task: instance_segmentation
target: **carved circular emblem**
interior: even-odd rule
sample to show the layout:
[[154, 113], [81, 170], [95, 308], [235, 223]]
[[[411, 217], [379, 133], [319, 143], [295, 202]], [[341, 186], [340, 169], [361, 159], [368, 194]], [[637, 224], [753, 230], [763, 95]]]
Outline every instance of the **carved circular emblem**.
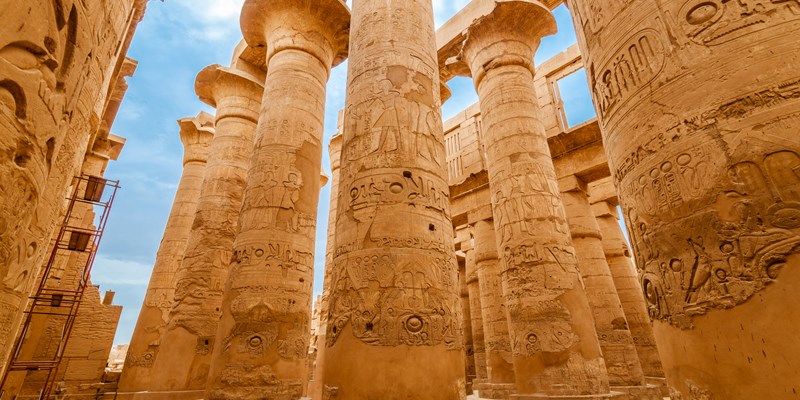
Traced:
[[795, 204], [786, 205], [780, 204], [772, 207], [769, 211], [772, 225], [779, 228], [788, 229], [800, 228], [800, 208]]
[[657, 304], [658, 302], [656, 289], [654, 283], [648, 279], [643, 280], [643, 289], [646, 300], [651, 304]]
[[717, 15], [719, 8], [715, 3], [710, 1], [706, 1], [699, 4], [690, 9], [686, 16], [686, 19], [689, 24], [695, 25], [699, 25], [709, 21]]
[[151, 353], [145, 353], [143, 357], [146, 360], [151, 360], [153, 358], [153, 354]]
[[685, 166], [689, 164], [692, 160], [692, 159], [691, 155], [685, 153], [683, 154], [682, 154], [677, 157], [677, 161], [680, 166]]
[[538, 341], [538, 337], [535, 333], [531, 333], [527, 335], [526, 338], [528, 344], [536, 344]]
[[253, 336], [248, 340], [248, 344], [249, 346], [254, 348], [262, 346], [263, 340], [260, 336]]
[[406, 321], [406, 328], [409, 332], [414, 333], [419, 333], [423, 328], [424, 324], [422, 319], [418, 316], [410, 316]]
[[397, 182], [390, 184], [390, 191], [394, 194], [398, 194], [402, 192], [404, 188], [402, 184]]
[[258, 249], [254, 252], [256, 256], [257, 257], [262, 257], [265, 253], [263, 249]]

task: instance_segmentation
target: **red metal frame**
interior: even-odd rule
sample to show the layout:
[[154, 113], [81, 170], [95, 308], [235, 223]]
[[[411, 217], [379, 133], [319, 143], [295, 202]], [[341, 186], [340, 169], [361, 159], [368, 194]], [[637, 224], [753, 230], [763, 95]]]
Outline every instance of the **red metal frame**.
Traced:
[[[52, 250], [42, 272], [39, 286], [30, 298], [26, 308], [24, 322], [15, 343], [0, 385], [0, 400], [5, 400], [5, 386], [10, 374], [32, 371], [46, 371], [47, 375], [44, 385], [39, 395], [40, 400], [50, 399], [56, 382], [57, 373], [73, 328], [84, 292], [89, 283], [91, 272], [117, 191], [120, 187], [119, 182], [99, 177], [84, 175], [73, 178], [74, 188], [68, 204], [63, 222], [52, 246]], [[51, 359], [41, 360], [23, 355], [23, 349], [30, 348], [26, 346], [26, 339], [37, 316], [40, 320], [48, 318], [60, 318], [64, 320], [57, 348]], [[65, 258], [68, 260], [77, 254], [86, 255], [86, 260], [76, 282], [72, 282], [73, 287], [60, 288], [61, 280], [54, 269], [58, 262]], [[96, 228], [86, 228], [79, 225], [84, 222], [80, 216], [73, 216], [76, 204], [86, 204], [95, 212], [102, 210], [91, 222], [97, 222]], [[66, 281], [67, 287], [72, 283]]]

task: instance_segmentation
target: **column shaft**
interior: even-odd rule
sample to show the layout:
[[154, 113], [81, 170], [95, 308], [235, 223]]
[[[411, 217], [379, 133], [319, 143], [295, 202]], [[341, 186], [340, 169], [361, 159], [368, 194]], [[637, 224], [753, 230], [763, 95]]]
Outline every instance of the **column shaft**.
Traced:
[[786, 307], [796, 303], [796, 288], [800, 281], [800, 163], [800, 40], [800, 7], [796, 1], [705, 1], [613, 2], [601, 10], [593, 0], [567, 0], [573, 15], [591, 86], [611, 170], [625, 218], [667, 378], [672, 390], [685, 398], [742, 399], [796, 397], [800, 344], [792, 335], [800, 326], [800, 307]]
[[[306, 361], [311, 318], [316, 220], [319, 197], [323, 123], [326, 86], [330, 67], [308, 52], [298, 49], [286, 49], [276, 53], [270, 58], [255, 149], [248, 174], [239, 227], [234, 246], [234, 261], [225, 292], [222, 317], [216, 337], [225, 338], [226, 346], [215, 349], [209, 393], [209, 399], [256, 399], [295, 400], [302, 396], [307, 380], [308, 370]], [[249, 375], [255, 377], [244, 382], [230, 377]]]
[[[216, 329], [221, 313], [223, 291], [233, 253], [233, 245], [242, 199], [248, 162], [252, 153], [259, 106], [263, 88], [255, 80], [239, 75], [237, 71], [213, 65], [198, 75], [198, 82], [209, 76], [207, 84], [214, 87], [216, 111], [216, 133], [210, 145], [209, 156], [197, 210], [183, 260], [176, 274], [175, 296], [166, 332], [162, 336], [153, 366], [151, 390], [165, 391], [202, 390], [206, 386], [213, 348], [218, 344], [224, 346], [225, 337], [216, 337]], [[201, 98], [203, 83], [199, 83]]]
[[472, 313], [470, 304], [469, 291], [467, 283], [466, 264], [464, 259], [459, 259], [459, 282], [461, 293], [461, 306], [463, 318], [463, 329], [466, 362], [465, 366], [467, 394], [472, 393], [473, 384], [476, 378], [476, 369], [474, 347], [472, 331]]
[[475, 223], [475, 260], [480, 290], [487, 371], [487, 382], [478, 388], [481, 398], [496, 398], [505, 399], [514, 391], [515, 377], [511, 344], [508, 326], [508, 320], [502, 288], [501, 267], [498, 257], [493, 221], [484, 221]]
[[334, 266], [325, 378], [327, 389], [348, 400], [383, 399], [451, 400], [462, 398], [465, 388], [461, 314], [456, 260], [454, 252], [440, 108], [440, 86], [431, 0], [400, 2], [380, 0], [358, 0], [353, 5], [342, 170]]
[[615, 208], [605, 202], [593, 204], [593, 209], [601, 205], [602, 212], [594, 212], [601, 231], [604, 251], [609, 266], [616, 290], [628, 323], [645, 377], [663, 379], [664, 373], [653, 333], [652, 325], [647, 310], [636, 269], [631, 259], [629, 249], [618, 220]]
[[466, 253], [466, 281], [471, 312], [470, 316], [475, 368], [476, 372], [475, 384], [478, 385], [488, 382], [487, 362], [485, 344], [485, 332], [483, 320], [481, 291], [477, 269], [475, 263], [474, 250], [468, 250]]
[[602, 239], [597, 221], [592, 213], [584, 183], [573, 176], [563, 179], [561, 184], [562, 192], [574, 245], [579, 262], [579, 267], [592, 311], [597, 332], [609, 377], [609, 381], [612, 386], [643, 386], [644, 378], [631, 333], [603, 250]]
[[188, 126], [181, 125], [181, 134], [185, 148], [183, 170], [151, 275], [150, 281], [131, 341], [119, 386], [121, 392], [140, 391], [149, 389], [153, 358], [157, 352], [159, 341], [169, 321], [169, 314], [175, 292], [175, 275], [182, 261], [195, 216], [202, 189], [210, 142], [213, 136], [213, 128], [198, 129], [191, 121]]

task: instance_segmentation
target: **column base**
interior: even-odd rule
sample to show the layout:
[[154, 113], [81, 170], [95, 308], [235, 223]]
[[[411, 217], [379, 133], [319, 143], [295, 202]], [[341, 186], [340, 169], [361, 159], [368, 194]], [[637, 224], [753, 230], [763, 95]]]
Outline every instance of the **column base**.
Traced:
[[205, 399], [205, 390], [193, 390], [191, 391], [175, 391], [153, 392], [105, 392], [102, 398], [104, 400], [201, 400]]
[[474, 390], [478, 392], [479, 397], [482, 399], [500, 399], [504, 400], [509, 399], [510, 396], [516, 392], [516, 385], [512, 383], [492, 383], [487, 382], [473, 386]]
[[655, 386], [660, 388], [663, 397], [669, 397], [670, 393], [669, 392], [669, 387], [666, 378], [662, 377], [649, 377], [645, 376], [645, 383], [649, 386]]
[[629, 400], [627, 395], [625, 393], [617, 392], [611, 392], [607, 394], [581, 395], [558, 395], [536, 394], [515, 394], [510, 396], [509, 400], [606, 400], [610, 399], [619, 400]]
[[662, 390], [658, 386], [650, 385], [645, 385], [643, 386], [611, 386], [610, 389], [615, 392], [625, 393], [630, 400], [663, 400]]

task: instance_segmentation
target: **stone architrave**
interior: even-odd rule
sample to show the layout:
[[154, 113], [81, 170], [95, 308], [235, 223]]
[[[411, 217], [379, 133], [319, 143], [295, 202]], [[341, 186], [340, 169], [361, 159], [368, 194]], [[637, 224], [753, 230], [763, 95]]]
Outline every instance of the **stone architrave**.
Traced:
[[597, 332], [609, 377], [609, 382], [614, 390], [637, 395], [639, 399], [651, 399], [658, 400], [662, 397], [657, 387], [646, 387], [644, 376], [630, 329], [605, 255], [600, 228], [591, 209], [586, 184], [579, 178], [573, 175], [559, 179], [559, 183], [568, 218], [570, 230], [579, 262], [579, 267], [592, 311]]
[[475, 252], [473, 247], [463, 248], [465, 255], [465, 281], [468, 293], [470, 309], [470, 323], [475, 369], [475, 378], [472, 385], [474, 389], [487, 382], [488, 377], [487, 370], [487, 362], [485, 344], [485, 333], [483, 321], [481, 289], [475, 261]]
[[327, 320], [329, 306], [330, 288], [330, 274], [332, 267], [335, 248], [335, 242], [334, 237], [335, 233], [339, 191], [342, 139], [341, 133], [337, 133], [331, 140], [328, 148], [331, 166], [331, 189], [327, 236], [325, 266], [322, 299], [321, 297], [320, 325], [318, 329], [318, 347], [312, 386], [309, 392], [313, 400], [322, 400], [324, 367], [325, 363]]
[[567, 0], [574, 18], [603, 135], [603, 140], [632, 244], [668, 382], [676, 397], [730, 400], [796, 398], [800, 343], [795, 336], [800, 324], [800, 307], [796, 307], [796, 289], [800, 281], [800, 49], [800, 4], [796, 1], [751, 1], [666, 0], [657, 2], [609, 2], [601, 7], [593, 0]]
[[480, 298], [484, 337], [486, 365], [487, 373], [486, 382], [476, 386], [481, 398], [492, 399], [507, 399], [509, 395], [514, 393], [516, 382], [505, 301], [503, 295], [501, 273], [502, 269], [498, 255], [493, 221], [482, 220], [475, 223], [474, 230], [475, 239], [474, 254], [477, 276], [480, 287]]
[[[201, 100], [216, 108], [215, 135], [210, 143], [209, 155], [197, 210], [182, 262], [176, 274], [175, 298], [169, 316], [170, 320], [153, 357], [150, 391], [201, 391], [205, 389], [213, 349], [216, 344], [224, 345], [224, 338], [216, 338], [216, 329], [221, 313], [224, 285], [227, 278], [241, 206], [247, 168], [252, 152], [259, 110], [263, 93], [263, 86], [259, 79], [243, 71], [212, 64], [198, 74], [195, 85], [196, 91]], [[137, 358], [133, 362], [147, 362], [140, 354], [130, 354]]]
[[[191, 230], [200, 197], [210, 144], [214, 134], [214, 117], [202, 111], [198, 116], [179, 120], [180, 138], [184, 146], [183, 169], [172, 207], [152, 271], [150, 281], [129, 348], [129, 363], [123, 370], [119, 385], [120, 392], [144, 391], [150, 389], [150, 373], [152, 369], [147, 361], [151, 361], [157, 350], [160, 338], [169, 322], [169, 315], [175, 290], [175, 274], [182, 261]], [[132, 363], [137, 357], [144, 362]]]
[[487, 163], [497, 241], [502, 258], [502, 283], [508, 315], [517, 392], [512, 398], [601, 398], [610, 396], [608, 378], [595, 329], [591, 310], [578, 268], [578, 264], [536, 96], [533, 57], [541, 38], [556, 32], [555, 20], [547, 8], [537, 1], [482, 1], [470, 3], [467, 7], [476, 7], [475, 17], [464, 29], [464, 43], [459, 56], [449, 61], [455, 73], [471, 75], [480, 98]]
[[658, 382], [663, 385], [664, 374], [658, 349], [656, 345], [652, 327], [636, 270], [631, 258], [629, 247], [619, 224], [619, 219], [616, 208], [605, 200], [592, 204], [592, 211], [597, 220], [601, 232], [603, 248], [620, 301], [628, 323], [646, 380]]
[[307, 386], [309, 371], [307, 362], [314, 272], [314, 258], [324, 124], [326, 88], [331, 69], [346, 59], [350, 18], [349, 9], [340, 0], [246, 0], [240, 20], [244, 37], [251, 48], [264, 48], [267, 73], [255, 147], [247, 178], [238, 231], [235, 242], [232, 269], [227, 282], [217, 338], [226, 344], [215, 348], [207, 395], [209, 399], [256, 399], [293, 400], [301, 398]]
[[440, 82], [433, 22], [433, 6], [430, 0], [407, 1], [360, 0], [354, 2], [352, 24], [340, 191], [328, 329], [325, 371], [326, 395], [350, 400], [381, 399], [412, 399], [443, 400], [458, 399], [464, 396], [465, 384], [460, 297], [450, 212], [441, 116]]

